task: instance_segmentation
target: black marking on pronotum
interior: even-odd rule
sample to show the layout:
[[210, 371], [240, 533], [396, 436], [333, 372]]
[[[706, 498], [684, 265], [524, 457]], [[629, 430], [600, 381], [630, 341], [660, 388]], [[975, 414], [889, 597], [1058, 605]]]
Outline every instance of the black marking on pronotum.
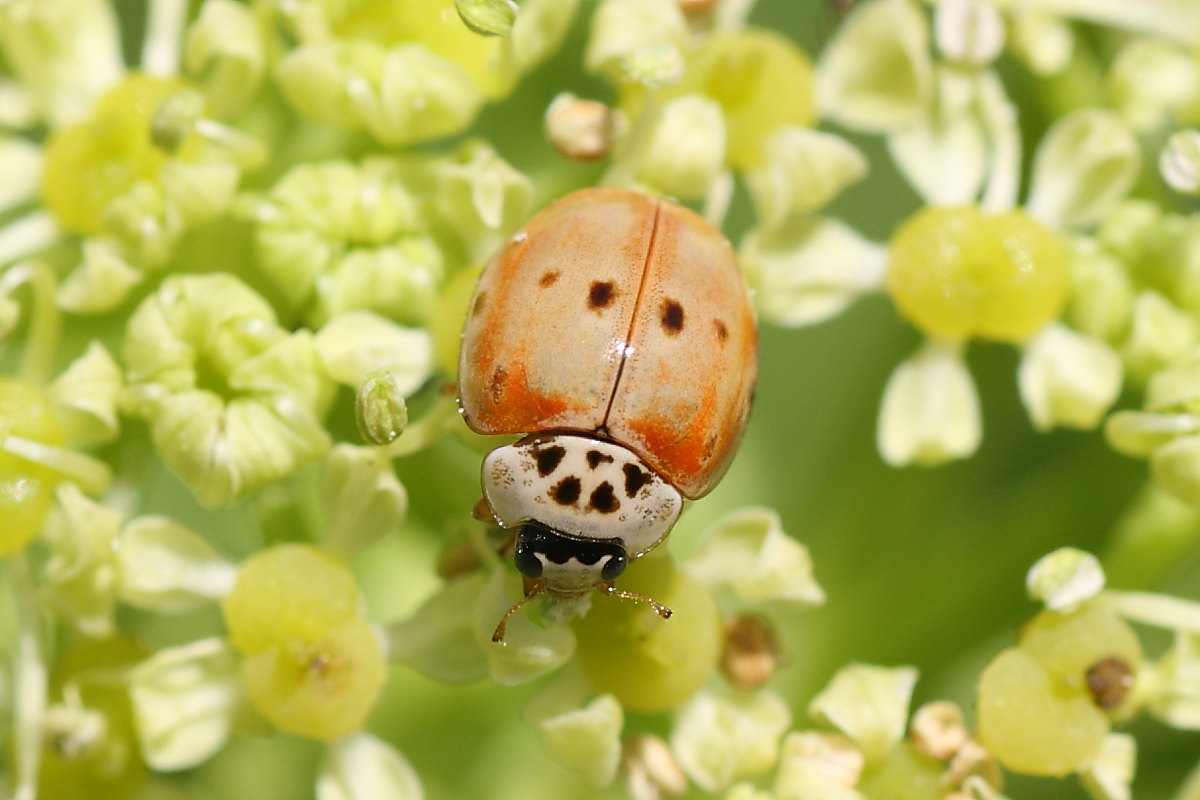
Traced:
[[559, 465], [566, 452], [564, 447], [556, 445], [535, 451], [535, 458], [539, 475], [544, 477], [552, 473]]
[[588, 450], [586, 457], [589, 467], [594, 470], [602, 463], [610, 463], [614, 460], [613, 456], [605, 454], [597, 450]]
[[634, 498], [641, 489], [644, 486], [651, 480], [651, 476], [633, 464], [626, 464], [623, 468], [625, 479], [625, 483], [624, 487], [627, 497]]
[[556, 502], [561, 505], [572, 505], [576, 503], [581, 493], [581, 482], [579, 478], [575, 476], [568, 476], [557, 483], [551, 490], [551, 495]]
[[609, 482], [605, 481], [598, 486], [591, 494], [589, 500], [589, 506], [594, 509], [602, 513], [606, 514], [614, 512], [619, 509], [620, 503], [615, 495], [613, 486]]
[[682, 306], [678, 301], [670, 299], [665, 299], [662, 304], [661, 321], [664, 329], [668, 335], [676, 335], [682, 331], [684, 324], [684, 310]]
[[522, 525], [518, 534], [516, 548], [516, 557], [519, 569], [521, 567], [526, 555], [536, 553], [543, 556], [549, 561], [556, 564], [565, 564], [569, 559], [573, 558], [586, 565], [594, 565], [606, 556], [622, 561], [626, 560], [626, 551], [620, 538], [598, 539], [576, 539], [563, 536], [542, 523], [532, 520]]
[[601, 309], [610, 305], [615, 294], [613, 281], [598, 281], [592, 283], [589, 290], [588, 305], [589, 309]]

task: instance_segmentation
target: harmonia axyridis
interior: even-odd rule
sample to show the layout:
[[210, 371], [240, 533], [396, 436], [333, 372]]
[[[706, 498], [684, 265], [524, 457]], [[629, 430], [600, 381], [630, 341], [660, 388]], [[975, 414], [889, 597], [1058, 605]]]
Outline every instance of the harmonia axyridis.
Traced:
[[757, 335], [754, 312], [731, 245], [713, 226], [689, 209], [631, 191], [596, 188], [571, 193], [537, 215], [503, 247], [483, 271], [465, 322], [459, 369], [459, 402], [466, 425], [481, 434], [527, 434], [516, 443], [499, 447], [485, 457], [481, 473], [485, 507], [499, 525], [516, 531], [515, 563], [526, 579], [526, 598], [503, 617], [493, 639], [500, 642], [508, 618], [526, 601], [543, 592], [560, 597], [580, 597], [592, 590], [648, 602], [665, 618], [671, 611], [653, 601], [614, 589], [612, 582], [630, 562], [660, 544], [678, 518], [684, 499], [707, 495], [727, 469], [746, 425], [757, 372]]

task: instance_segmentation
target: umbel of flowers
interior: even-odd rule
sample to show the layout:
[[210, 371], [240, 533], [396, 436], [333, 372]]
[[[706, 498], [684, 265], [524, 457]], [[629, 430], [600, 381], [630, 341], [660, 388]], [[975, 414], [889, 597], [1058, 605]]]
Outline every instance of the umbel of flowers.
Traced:
[[[974, 341], [1018, 349], [1017, 387], [1034, 428], [1099, 428], [1115, 450], [1150, 460], [1151, 485], [1123, 522], [1106, 566], [1127, 576], [1194, 551], [1200, 532], [1200, 221], [1200, 4], [1179, 0], [1102, 3], [1089, 0], [859, 0], [829, 32], [817, 58], [787, 32], [757, 25], [753, 0], [151, 0], [10, 0], [0, 4], [0, 743], [0, 793], [17, 798], [210, 796], [262, 747], [279, 749], [279, 791], [331, 800], [454, 796], [455, 774], [477, 766], [492, 797], [561, 797], [615, 786], [638, 800], [687, 795], [746, 800], [1001, 799], [1006, 773], [1078, 778], [1093, 798], [1129, 798], [1138, 743], [1120, 726], [1143, 714], [1176, 729], [1200, 729], [1200, 610], [1168, 595], [1107, 589], [1098, 561], [1080, 550], [1057, 550], [1029, 572], [1030, 595], [1046, 607], [960, 683], [970, 689], [911, 709], [917, 670], [850, 663], [807, 698], [780, 677], [822, 642], [804, 638], [801, 613], [826, 602], [808, 552], [775, 510], [738, 501], [689, 543], [658, 549], [623, 575], [622, 586], [674, 609], [670, 623], [634, 603], [539, 604], [512, 618], [503, 646], [491, 632], [523, 591], [499, 530], [470, 517], [483, 443], [459, 422], [452, 389], [463, 317], [481, 266], [532, 212], [572, 187], [618, 185], [688, 203], [732, 234], [763, 325], [798, 327], [834, 318], [865, 293], [879, 293], [922, 339], [885, 386], [876, 426], [879, 455], [890, 465], [933, 465], [972, 455], [984, 436], [979, 396], [966, 364]], [[912, 188], [905, 218], [877, 242], [833, 214], [844, 190], [891, 170]], [[496, 735], [476, 709], [516, 696], [524, 709]], [[542, 138], [550, 145], [520, 169], [504, 149]], [[508, 742], [533, 735], [543, 761], [512, 759]], [[422, 746], [422, 721], [434, 716], [454, 737]], [[1171, 647], [1145, 646], [1134, 624], [1168, 631]], [[1142, 410], [1111, 408], [1140, 393]], [[1200, 798], [1198, 776], [1177, 797]]]

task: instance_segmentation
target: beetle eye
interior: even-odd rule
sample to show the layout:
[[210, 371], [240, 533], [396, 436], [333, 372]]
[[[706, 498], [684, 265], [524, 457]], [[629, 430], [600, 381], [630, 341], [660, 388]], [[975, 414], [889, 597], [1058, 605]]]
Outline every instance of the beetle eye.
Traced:
[[515, 564], [519, 572], [526, 577], [531, 578], [538, 578], [542, 575], [543, 567], [542, 563], [538, 558], [533, 548], [520, 544], [515, 548], [514, 559]]
[[614, 554], [603, 567], [601, 573], [601, 577], [605, 580], [613, 580], [625, 571], [628, 562], [627, 557], [623, 554]]

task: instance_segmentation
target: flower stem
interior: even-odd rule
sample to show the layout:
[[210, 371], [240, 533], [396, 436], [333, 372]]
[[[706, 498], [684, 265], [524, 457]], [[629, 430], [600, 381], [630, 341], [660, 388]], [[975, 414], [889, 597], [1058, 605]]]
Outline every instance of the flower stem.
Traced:
[[16, 436], [0, 437], [0, 452], [6, 452], [58, 471], [77, 484], [85, 493], [100, 494], [107, 490], [112, 480], [112, 471], [104, 462], [83, 453], [68, 449], [53, 446]]
[[0, 296], [6, 296], [23, 284], [28, 284], [32, 294], [29, 328], [25, 342], [19, 373], [21, 378], [31, 384], [40, 386], [46, 383], [49, 378], [60, 332], [60, 312], [55, 299], [56, 281], [51, 271], [43, 262], [27, 261], [13, 266], [0, 276]]
[[35, 800], [41, 752], [41, 737], [47, 697], [47, 671], [43, 659], [42, 622], [37, 603], [35, 589], [28, 563], [23, 555], [17, 553], [3, 562], [7, 567], [17, 615], [18, 635], [13, 654], [13, 670], [15, 689], [13, 696], [14, 720], [14, 762], [16, 782], [13, 800]]
[[448, 428], [448, 424], [457, 414], [457, 404], [450, 398], [439, 398], [429, 410], [418, 420], [406, 427], [402, 435], [389, 445], [384, 446], [386, 457], [392, 459], [410, 455], [430, 445], [444, 434]]

